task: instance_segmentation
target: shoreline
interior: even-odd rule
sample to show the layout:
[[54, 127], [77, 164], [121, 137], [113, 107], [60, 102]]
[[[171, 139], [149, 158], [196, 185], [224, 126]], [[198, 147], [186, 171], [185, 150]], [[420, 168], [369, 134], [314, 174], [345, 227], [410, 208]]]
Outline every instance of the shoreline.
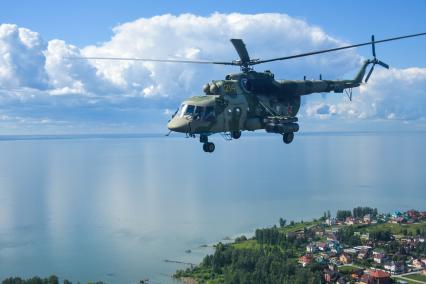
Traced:
[[[254, 236], [249, 236], [242, 234], [232, 239], [226, 237], [216, 244], [214, 254], [207, 254], [201, 263], [185, 270], [177, 270], [173, 277], [183, 283], [221, 283], [225, 280], [233, 282], [238, 282], [255, 277], [256, 281], [265, 282], [280, 283], [284, 280], [288, 282], [325, 280], [329, 283], [337, 283], [337, 281], [358, 281], [362, 279], [375, 279], [379, 274], [384, 278], [389, 279], [415, 273], [426, 280], [426, 211], [411, 210], [388, 213], [378, 213], [377, 208], [363, 207], [357, 207], [352, 210], [337, 210], [336, 217], [331, 217], [330, 211], [324, 213], [323, 217], [313, 219], [309, 221], [289, 222], [281, 218], [278, 225], [255, 230]], [[397, 254], [408, 243], [415, 248], [403, 254]], [[329, 276], [333, 274], [336, 279], [330, 281]], [[417, 267], [421, 261], [423, 270]], [[265, 265], [276, 262], [274, 266]]]

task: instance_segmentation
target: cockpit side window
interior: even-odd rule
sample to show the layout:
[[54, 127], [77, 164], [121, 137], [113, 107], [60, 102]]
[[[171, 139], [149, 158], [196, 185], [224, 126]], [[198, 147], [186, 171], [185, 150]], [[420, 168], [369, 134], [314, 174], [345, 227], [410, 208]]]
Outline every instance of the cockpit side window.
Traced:
[[201, 118], [202, 114], [204, 109], [204, 107], [199, 106], [195, 106], [193, 114], [193, 118], [196, 120], [202, 119]]
[[186, 109], [184, 113], [184, 115], [187, 115], [192, 116], [193, 112], [194, 112], [195, 106], [193, 105], [188, 105], [186, 108]]
[[212, 106], [207, 106], [205, 110], [204, 116], [204, 120], [209, 121], [210, 121], [214, 120], [215, 116], [215, 114], [214, 107]]

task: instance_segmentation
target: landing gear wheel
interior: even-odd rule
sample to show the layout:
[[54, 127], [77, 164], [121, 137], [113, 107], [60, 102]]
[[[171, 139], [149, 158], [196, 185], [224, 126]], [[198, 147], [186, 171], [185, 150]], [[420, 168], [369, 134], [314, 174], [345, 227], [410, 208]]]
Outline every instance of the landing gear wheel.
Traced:
[[214, 143], [208, 142], [207, 142], [203, 144], [203, 150], [206, 152], [211, 153], [215, 150], [215, 146]]
[[292, 132], [288, 132], [290, 133], [284, 133], [283, 136], [283, 141], [285, 144], [289, 144], [293, 141], [294, 137], [294, 133]]
[[232, 131], [231, 133], [231, 137], [234, 139], [239, 139], [241, 136], [241, 131]]
[[212, 153], [215, 149], [215, 147], [214, 143], [209, 142], [211, 143], [207, 144], [209, 145], [208, 148], [210, 153]]

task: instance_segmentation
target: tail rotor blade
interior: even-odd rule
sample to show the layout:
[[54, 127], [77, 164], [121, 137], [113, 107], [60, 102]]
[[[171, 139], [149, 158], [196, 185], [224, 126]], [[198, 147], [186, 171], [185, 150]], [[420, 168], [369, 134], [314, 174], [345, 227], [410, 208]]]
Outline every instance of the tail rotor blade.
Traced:
[[389, 65], [379, 60], [377, 63], [378, 64], [387, 69], [389, 69]]
[[372, 47], [372, 49], [373, 57], [376, 58], [375, 45], [375, 39], [373, 34], [371, 37]]
[[374, 69], [374, 65], [375, 65], [374, 63], [369, 72], [370, 73], [368, 73], [366, 78], [365, 81], [367, 83]]

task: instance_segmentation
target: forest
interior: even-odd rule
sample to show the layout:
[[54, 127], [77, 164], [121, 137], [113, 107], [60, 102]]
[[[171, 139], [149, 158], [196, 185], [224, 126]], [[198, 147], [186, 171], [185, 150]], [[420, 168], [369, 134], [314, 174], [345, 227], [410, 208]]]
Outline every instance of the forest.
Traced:
[[203, 261], [199, 266], [192, 269], [180, 270], [175, 274], [175, 278], [186, 277], [195, 277], [199, 282], [218, 283], [296, 283], [300, 284], [311, 283], [322, 283], [317, 279], [322, 279], [321, 272], [324, 267], [317, 263], [313, 263], [304, 268], [297, 264], [297, 259], [287, 252], [276, 246], [261, 246], [259, 250], [235, 248], [232, 244], [223, 244], [219, 243], [214, 254], [205, 257]]

